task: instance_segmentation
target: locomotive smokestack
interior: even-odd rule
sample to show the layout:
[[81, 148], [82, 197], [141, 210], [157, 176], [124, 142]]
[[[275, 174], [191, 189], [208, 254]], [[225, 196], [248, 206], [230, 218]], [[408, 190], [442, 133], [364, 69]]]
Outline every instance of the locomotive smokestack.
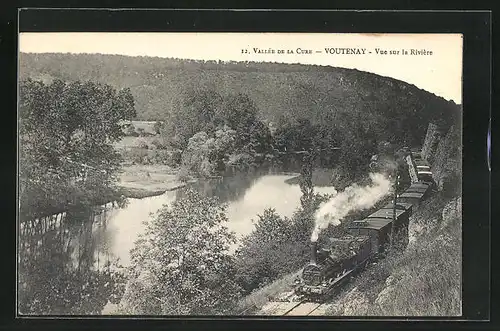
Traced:
[[317, 243], [316, 241], [312, 241], [311, 244], [311, 259], [310, 263], [313, 264], [317, 264]]

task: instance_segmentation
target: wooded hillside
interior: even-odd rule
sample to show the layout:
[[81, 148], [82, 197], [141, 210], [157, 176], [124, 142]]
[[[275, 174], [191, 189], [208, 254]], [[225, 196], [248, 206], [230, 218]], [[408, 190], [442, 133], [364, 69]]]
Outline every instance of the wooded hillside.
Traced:
[[455, 104], [401, 81], [355, 70], [311, 65], [264, 63], [208, 62], [150, 57], [132, 57], [117, 55], [85, 54], [24, 54], [20, 54], [20, 79], [30, 77], [34, 79], [49, 80], [56, 78], [68, 81], [77, 80], [90, 80], [109, 84], [118, 89], [130, 87], [136, 103], [138, 120], [162, 120], [181, 107], [183, 95], [191, 90], [213, 90], [222, 95], [245, 93], [256, 105], [264, 121], [278, 124], [282, 122], [293, 122], [300, 118], [309, 118], [312, 123], [337, 122], [349, 121], [353, 118], [363, 121], [369, 119], [369, 123], [381, 131], [391, 128], [400, 129], [412, 128], [418, 136], [424, 137], [429, 120], [448, 120], [453, 109], [457, 108]]

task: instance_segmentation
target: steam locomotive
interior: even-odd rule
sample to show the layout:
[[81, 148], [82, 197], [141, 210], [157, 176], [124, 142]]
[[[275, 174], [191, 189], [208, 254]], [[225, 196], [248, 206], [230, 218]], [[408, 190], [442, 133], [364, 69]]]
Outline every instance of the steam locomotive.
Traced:
[[295, 282], [295, 294], [313, 299], [318, 299], [328, 294], [334, 288], [355, 271], [362, 268], [371, 260], [385, 251], [393, 238], [399, 238], [405, 246], [408, 241], [408, 231], [409, 219], [415, 207], [428, 197], [432, 186], [432, 182], [420, 181], [410, 185], [396, 200], [396, 204], [392, 201], [362, 220], [354, 221], [348, 229], [348, 234], [340, 238], [330, 238], [319, 250], [317, 242], [311, 242], [311, 262], [305, 266], [300, 277]]

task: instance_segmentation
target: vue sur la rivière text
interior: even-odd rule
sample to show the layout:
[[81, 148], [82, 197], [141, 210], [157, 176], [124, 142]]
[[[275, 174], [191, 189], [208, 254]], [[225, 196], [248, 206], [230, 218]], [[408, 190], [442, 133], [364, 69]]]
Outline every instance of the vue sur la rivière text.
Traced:
[[376, 48], [372, 50], [365, 48], [353, 48], [331, 47], [326, 47], [320, 50], [314, 50], [301, 48], [291, 49], [278, 49], [253, 47], [251, 50], [247, 49], [242, 49], [241, 54], [251, 54], [249, 53], [258, 54], [303, 54], [324, 53], [334, 55], [363, 55], [367, 54], [388, 55], [432, 55], [433, 52], [425, 49], [403, 49], [399, 50], [395, 49], [388, 50], [386, 49]]

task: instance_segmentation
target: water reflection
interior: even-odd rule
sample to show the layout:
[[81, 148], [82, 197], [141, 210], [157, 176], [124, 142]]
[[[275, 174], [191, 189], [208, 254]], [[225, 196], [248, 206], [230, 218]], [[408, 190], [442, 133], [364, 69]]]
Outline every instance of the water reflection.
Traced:
[[106, 231], [103, 232], [103, 239], [108, 248], [108, 252], [112, 257], [117, 258], [119, 263], [124, 266], [130, 265], [130, 250], [134, 247], [134, 243], [138, 236], [145, 229], [144, 222], [147, 220], [164, 205], [169, 205], [175, 200], [178, 193], [174, 191], [168, 191], [161, 195], [140, 199], [128, 199], [128, 204], [126, 208], [115, 210], [115, 214], [109, 219]]
[[[228, 228], [234, 232], [240, 238], [250, 233], [254, 227], [253, 221], [268, 208], [274, 208], [279, 215], [291, 217], [300, 205], [300, 198], [302, 194], [299, 185], [292, 185], [285, 183], [287, 179], [292, 178], [297, 175], [269, 174], [255, 173], [251, 175], [243, 175], [213, 179], [197, 183], [190, 186], [205, 196], [217, 196], [222, 202], [227, 204]], [[114, 216], [110, 218], [106, 234], [111, 255], [117, 258], [123, 266], [128, 266], [130, 262], [130, 252], [138, 235], [144, 231], [144, 221], [148, 219], [160, 209], [164, 204], [169, 205], [176, 199], [181, 198], [185, 193], [185, 189], [180, 189], [174, 192], [167, 192], [159, 196], [140, 199], [129, 199], [129, 204], [126, 209], [118, 210]], [[315, 192], [322, 193], [335, 193], [334, 187], [318, 187]]]
[[[117, 269], [119, 265], [127, 267], [130, 263], [130, 252], [138, 236], [145, 228], [144, 223], [164, 205], [168, 205], [185, 194], [185, 188], [175, 191], [170, 191], [158, 196], [141, 199], [128, 199], [128, 205], [121, 209], [108, 207], [102, 211], [89, 211], [83, 214], [63, 215], [27, 222], [22, 227], [20, 235], [19, 284], [19, 312], [25, 314], [99, 314], [106, 303], [120, 297], [124, 275]], [[279, 215], [290, 217], [299, 206], [302, 193], [299, 185], [289, 185], [284, 181], [296, 175], [274, 174], [254, 172], [200, 182], [191, 186], [205, 196], [215, 196], [227, 205], [228, 227], [240, 237], [249, 234], [254, 228], [253, 220], [267, 208], [274, 208]], [[315, 190], [320, 193], [335, 193], [334, 187], [322, 187]]]
[[[263, 214], [264, 210], [268, 208], [274, 208], [279, 215], [289, 217], [300, 207], [300, 198], [302, 194], [299, 185], [290, 185], [285, 182], [286, 180], [294, 177], [294, 175], [267, 175], [259, 178], [253, 184], [241, 197], [228, 205], [227, 213], [230, 221], [228, 225], [229, 229], [236, 232], [237, 236], [240, 238], [247, 235], [253, 231], [254, 227], [253, 221], [257, 219], [257, 214]], [[335, 193], [334, 187], [322, 187], [316, 189], [316, 193]]]
[[[231, 176], [218, 177], [216, 178], [199, 181], [189, 185], [190, 188], [194, 189], [203, 196], [208, 197], [216, 197], [223, 203], [228, 203], [240, 199], [255, 182], [268, 173], [268, 171], [254, 171], [252, 172], [231, 174]], [[180, 198], [184, 195], [185, 189], [181, 189], [177, 191], [177, 198]]]
[[109, 215], [107, 211], [90, 211], [71, 215], [65, 213], [30, 221], [24, 221], [20, 227], [19, 245], [18, 292], [18, 310], [20, 314], [41, 315], [90, 314], [98, 314], [109, 300], [118, 300], [124, 276], [113, 268], [110, 254], [99, 245], [100, 235], [106, 233], [106, 225]]

